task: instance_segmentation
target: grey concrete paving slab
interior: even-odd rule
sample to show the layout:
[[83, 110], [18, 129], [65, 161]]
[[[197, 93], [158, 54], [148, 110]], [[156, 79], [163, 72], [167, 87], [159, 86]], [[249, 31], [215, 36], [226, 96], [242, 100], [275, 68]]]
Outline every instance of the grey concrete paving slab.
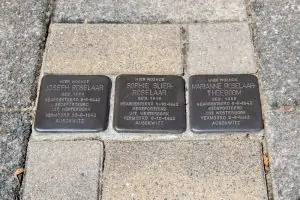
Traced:
[[147, 23], [176, 22], [188, 22], [214, 20], [246, 20], [246, 14], [244, 2], [243, 0], [187, 0], [183, 1], [179, 0], [151, 0], [131, 1], [127, 0], [119, 1], [103, 1], [93, 0], [87, 1], [65, 0], [57, 0], [55, 5], [54, 22], [61, 22], [75, 23], [82, 22], [92, 22], [96, 23], [103, 22], [108, 22]]
[[298, 200], [300, 197], [300, 144], [300, 110], [296, 111], [286, 111], [283, 109], [276, 110], [272, 110], [268, 111], [266, 121], [266, 130], [267, 136], [268, 148], [270, 159], [270, 165], [274, 198], [274, 199], [279, 200], [293, 199]]
[[254, 58], [254, 52], [249, 25], [247, 22], [227, 22], [223, 23], [212, 23], [192, 24], [188, 26], [188, 40], [189, 42], [187, 56], [187, 74], [228, 74], [255, 73], [257, 70]]
[[256, 0], [252, 2], [255, 37], [255, 48], [259, 58], [261, 77], [261, 87], [266, 97], [266, 102], [268, 105], [265, 124], [269, 155], [270, 155], [270, 166], [274, 199], [278, 200], [293, 199], [300, 199], [300, 161], [299, 157], [300, 153], [300, 135], [299, 131], [300, 127], [299, 109], [300, 93], [300, 58], [299, 54], [300, 50], [300, 22], [299, 1], [281, 0], [268, 1]]
[[299, 104], [300, 100], [300, 22], [299, 1], [285, 0], [264, 1], [260, 0], [255, 0], [252, 5], [253, 9], [253, 17], [256, 25], [255, 30], [255, 45], [260, 61], [260, 66], [262, 85], [272, 107], [275, 107], [287, 104]]
[[258, 142], [246, 140], [242, 141], [237, 140], [229, 141], [213, 141], [167, 142], [105, 142], [105, 151], [106, 154], [103, 175], [103, 187], [102, 200], [115, 199], [234, 199], [252, 199], [267, 199], [262, 167], [261, 150], [261, 146]]
[[52, 24], [50, 28], [50, 34], [47, 41], [46, 52], [43, 63], [43, 73], [76, 74], [169, 74], [183, 74], [181, 34], [180, 26], [167, 24], [160, 25], [106, 24]]
[[102, 143], [98, 141], [45, 141], [41, 142], [30, 142], [28, 148], [26, 166], [25, 184], [23, 194], [22, 196], [24, 200], [34, 199], [44, 200], [57, 199], [72, 200], [77, 199], [86, 200], [97, 199], [99, 198], [100, 184], [100, 170], [102, 169], [103, 149]]
[[40, 56], [42, 44], [46, 33], [46, 24], [48, 12], [48, 0], [43, 0], [37, 1], [31, 0], [19, 1], [7, 0], [0, 3], [0, 11], [1, 15], [0, 20], [0, 64], [1, 68], [0, 77], [0, 108], [18, 108], [31, 106], [33, 99], [34, 101], [35, 90], [32, 86], [35, 79], [35, 73], [40, 63]]
[[30, 125], [30, 119], [29, 114], [23, 113], [0, 113], [0, 200], [6, 200], [17, 199], [19, 196], [20, 182], [22, 179], [22, 174], [18, 175], [20, 176], [15, 175], [16, 171], [21, 171], [25, 164], [25, 158], [28, 139], [29, 139], [31, 126]]

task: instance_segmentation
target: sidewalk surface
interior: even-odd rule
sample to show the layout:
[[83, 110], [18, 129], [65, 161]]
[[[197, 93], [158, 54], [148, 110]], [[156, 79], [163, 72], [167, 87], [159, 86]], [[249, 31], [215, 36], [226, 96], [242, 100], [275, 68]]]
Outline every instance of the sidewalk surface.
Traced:
[[[0, 200], [29, 199], [73, 199], [103, 200], [110, 199], [211, 199], [252, 200], [257, 199], [300, 200], [300, 34], [300, 2], [293, 0], [188, 0], [125, 1], [29, 0], [18, 1], [6, 0], [0, 3], [0, 91]], [[117, 133], [113, 128], [113, 118], [115, 77], [121, 74], [177, 75], [182, 76], [188, 87], [188, 78], [193, 75], [232, 74], [255, 74], [259, 81], [264, 128], [261, 132], [243, 133], [230, 133], [196, 134], [191, 132], [189, 122], [185, 132], [181, 134], [133, 134]], [[47, 74], [105, 75], [111, 78], [112, 86], [108, 127], [104, 132], [70, 134], [65, 133], [43, 134], [36, 132], [33, 128], [38, 90], [41, 77]], [[190, 110], [187, 104], [187, 117]]]

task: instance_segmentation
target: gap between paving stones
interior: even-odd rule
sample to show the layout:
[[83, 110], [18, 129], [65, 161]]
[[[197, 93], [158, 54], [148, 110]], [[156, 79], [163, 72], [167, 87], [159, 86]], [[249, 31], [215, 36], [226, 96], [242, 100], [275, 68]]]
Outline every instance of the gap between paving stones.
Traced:
[[[273, 191], [271, 175], [270, 171], [269, 156], [267, 144], [267, 141], [265, 137], [264, 137], [261, 142], [262, 146], [262, 155], [263, 161], [264, 173], [266, 185], [267, 190], [268, 200], [272, 200], [274, 199], [273, 195]], [[266, 134], [265, 132], [264, 134]]]
[[101, 141], [103, 146], [103, 151], [102, 162], [101, 164], [103, 165], [99, 165], [101, 168], [101, 172], [99, 178], [99, 187], [98, 198], [99, 200], [102, 199], [103, 192], [104, 182], [103, 176], [105, 168], [106, 156], [106, 148], [105, 144], [106, 145], [104, 141]]
[[182, 48], [181, 55], [182, 53], [182, 71], [183, 69], [182, 77], [185, 77], [187, 68], [188, 66], [187, 55], [189, 47], [188, 32], [188, 25], [183, 25], [180, 27], [181, 31]]
[[182, 43], [181, 55], [182, 57], [182, 76], [184, 76], [186, 72], [187, 66], [187, 54], [189, 42], [188, 39], [188, 34], [187, 29], [188, 25], [181, 25], [180, 27], [181, 33], [180, 35]]

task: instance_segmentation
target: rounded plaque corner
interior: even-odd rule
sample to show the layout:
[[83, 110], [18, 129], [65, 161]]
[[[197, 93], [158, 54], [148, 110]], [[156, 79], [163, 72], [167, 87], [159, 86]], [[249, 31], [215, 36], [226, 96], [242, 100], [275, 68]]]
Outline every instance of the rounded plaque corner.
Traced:
[[124, 128], [120, 128], [118, 125], [114, 124], [113, 125], [113, 129], [117, 132], [119, 133], [124, 132]]
[[47, 78], [53, 76], [53, 74], [43, 74], [42, 77], [42, 79]]
[[264, 126], [262, 122], [260, 125], [261, 126], [259, 126], [252, 132], [259, 132], [263, 130], [264, 130]]
[[175, 77], [179, 79], [178, 80], [182, 82], [183, 85], [187, 84], [186, 83], [185, 79], [181, 76], [176, 75]]
[[106, 75], [99, 75], [101, 78], [106, 79], [106, 80], [110, 85], [112, 81], [110, 77]]
[[176, 134], [182, 134], [187, 131], [187, 128], [185, 127], [182, 128], [177, 130]]
[[[107, 130], [107, 126], [102, 126], [104, 127], [99, 127], [92, 130], [91, 132], [103, 132]], [[89, 132], [88, 130], [87, 132]]]
[[248, 77], [246, 78], [249, 79], [253, 81], [258, 82], [258, 78], [257, 75], [253, 74], [241, 74], [240, 76]]
[[189, 76], [188, 80], [191, 81], [192, 81], [198, 77], [202, 75], [194, 75], [196, 74]]
[[193, 133], [198, 134], [199, 132], [199, 130], [193, 127], [190, 127], [190, 131]]
[[35, 132], [40, 133], [46, 132], [43, 130], [45, 129], [43, 129], [38, 126], [34, 125], [34, 127], [33, 128]]
[[123, 77], [128, 75], [124, 74], [121, 74], [117, 76], [115, 80], [116, 81], [117, 81]]
[[190, 77], [189, 75], [189, 80], [193, 79], [195, 77], [199, 75], [191, 75]]

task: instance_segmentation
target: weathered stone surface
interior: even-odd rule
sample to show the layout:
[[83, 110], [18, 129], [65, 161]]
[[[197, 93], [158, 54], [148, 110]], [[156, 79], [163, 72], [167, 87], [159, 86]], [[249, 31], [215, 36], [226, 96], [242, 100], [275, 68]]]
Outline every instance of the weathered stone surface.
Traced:
[[46, 32], [45, 27], [47, 18], [48, 0], [42, 0], [36, 1], [32, 0], [7, 0], [1, 2], [0, 7], [1, 18], [0, 21], [0, 65], [1, 69], [0, 76], [0, 108], [12, 107], [16, 108], [29, 106], [32, 102], [34, 94], [34, 88], [31, 88], [35, 78], [35, 72], [38, 67], [42, 44]]
[[43, 65], [43, 73], [78, 74], [170, 74], [183, 74], [183, 68], [181, 50], [181, 34], [179, 25], [173, 25], [165, 24], [161, 25], [105, 24], [52, 24], [50, 28], [50, 34], [47, 42], [45, 55]]
[[103, 177], [104, 181], [102, 199], [227, 199], [238, 200], [243, 199], [247, 200], [262, 199], [267, 199], [262, 167], [261, 154], [261, 147], [259, 143], [254, 141], [229, 141], [161, 142], [106, 142], [106, 153], [104, 171]]
[[277, 110], [272, 110], [268, 111], [267, 115], [266, 126], [268, 140], [268, 148], [270, 159], [270, 164], [271, 174], [273, 186], [273, 191], [275, 199], [281, 200], [292, 199], [300, 199], [300, 156], [299, 158], [300, 152], [300, 111], [284, 111], [284, 109], [279, 109]]
[[187, 55], [187, 74], [228, 74], [251, 73], [255, 73], [257, 70], [254, 58], [254, 53], [250, 30], [247, 22], [226, 22], [224, 23], [214, 23], [194, 24], [188, 26], [188, 33], [189, 47]]
[[300, 184], [300, 158], [299, 160], [300, 150], [299, 146], [300, 142], [300, 115], [299, 111], [300, 93], [300, 33], [300, 22], [299, 1], [279, 0], [268, 1], [256, 0], [252, 3], [254, 22], [256, 23], [255, 30], [255, 45], [259, 58], [260, 63], [261, 79], [263, 91], [267, 98], [266, 102], [269, 106], [266, 116], [266, 133], [268, 144], [268, 149], [270, 156], [270, 165], [274, 198], [277, 200], [296, 199], [300, 199], [300, 192], [299, 188]]
[[41, 200], [60, 199], [72, 200], [77, 199], [87, 200], [94, 199], [98, 199], [99, 184], [101, 165], [102, 161], [103, 147], [102, 143], [98, 141], [58, 141], [54, 142], [50, 141], [45, 141], [41, 142], [30, 142], [28, 148], [26, 166], [26, 171], [24, 191], [22, 196], [24, 200], [33, 200], [37, 199]]
[[274, 107], [286, 104], [299, 104], [300, 100], [300, 22], [299, 1], [285, 0], [278, 0], [268, 1], [256, 0], [253, 2], [254, 18], [256, 25], [256, 33], [255, 42], [256, 50], [258, 53], [260, 61], [262, 85], [268, 97], [270, 104]]
[[30, 123], [29, 115], [22, 113], [0, 113], [0, 200], [6, 200], [17, 199], [19, 195], [20, 184], [18, 178], [22, 179], [21, 175], [17, 177], [14, 175], [17, 169], [24, 167], [27, 144], [29, 137], [31, 128]]
[[178, 0], [150, 0], [131, 1], [127, 0], [119, 1], [104, 1], [92, 0], [88, 1], [66, 0], [56, 0], [56, 7], [54, 15], [54, 21], [57, 22], [98, 22], [118, 22], [139, 23], [143, 22], [145, 23], [150, 22], [154, 23], [161, 22], [188, 22], [214, 20], [246, 20], [246, 14], [244, 0], [184, 0], [186, 1]]

